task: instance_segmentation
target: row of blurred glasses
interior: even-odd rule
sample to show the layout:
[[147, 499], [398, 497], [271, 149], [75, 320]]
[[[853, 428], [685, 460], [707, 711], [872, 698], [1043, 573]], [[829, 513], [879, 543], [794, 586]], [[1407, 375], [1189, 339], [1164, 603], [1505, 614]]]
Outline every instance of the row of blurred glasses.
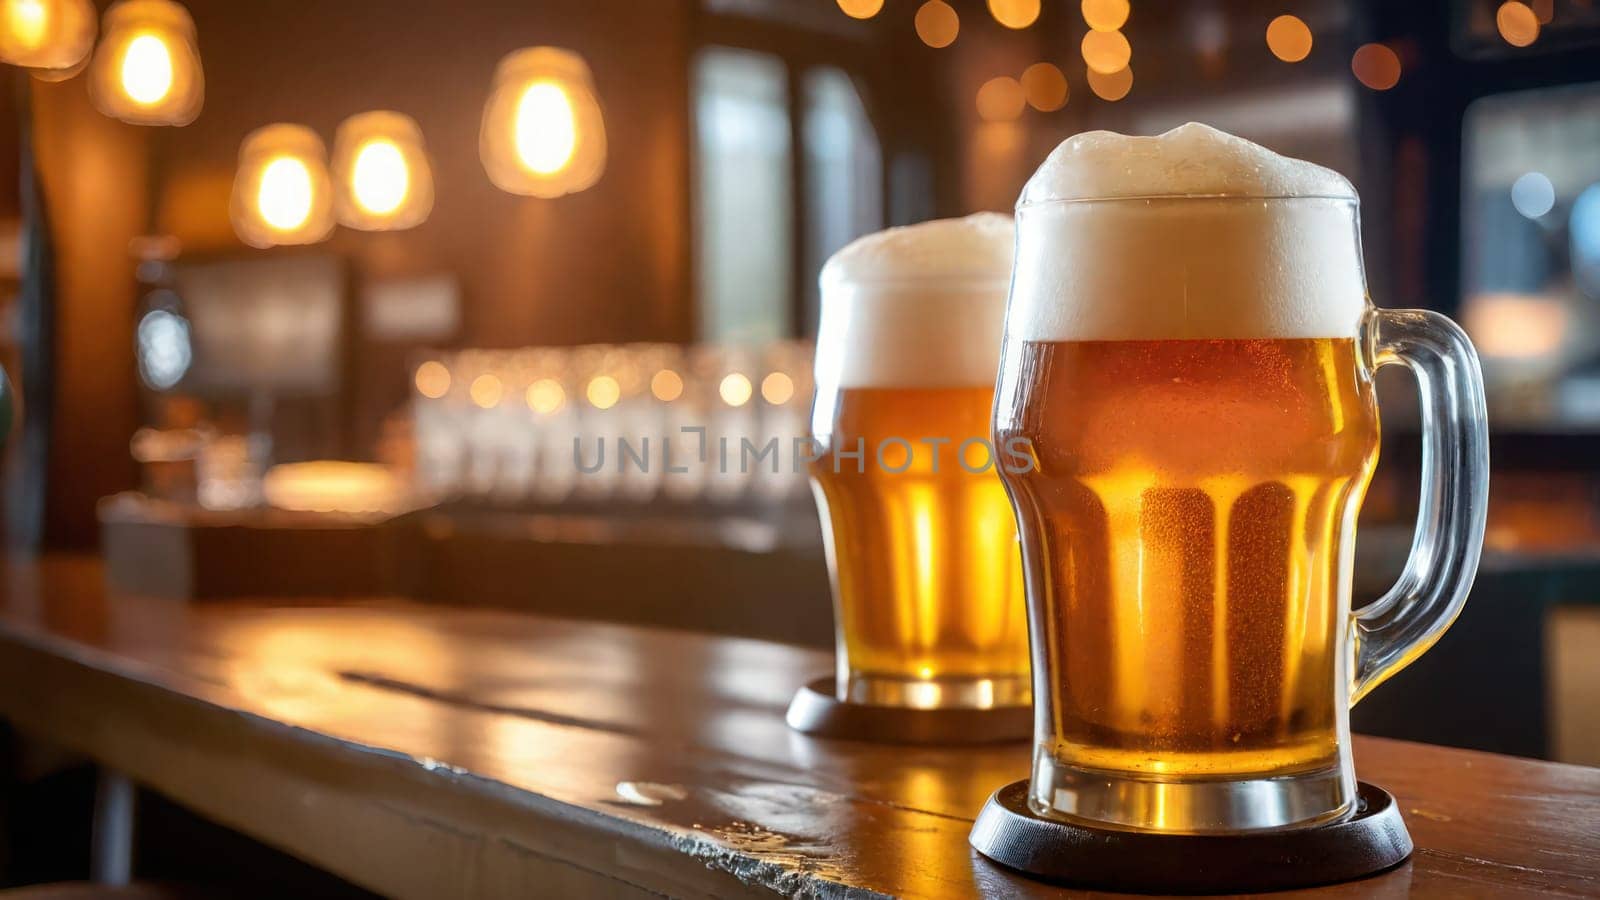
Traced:
[[699, 501], [730, 503], [746, 500], [777, 501], [805, 490], [804, 446], [811, 395], [811, 345], [785, 341], [753, 346], [641, 344], [456, 351], [422, 357], [412, 369], [417, 486], [434, 499], [461, 497], [504, 503]]

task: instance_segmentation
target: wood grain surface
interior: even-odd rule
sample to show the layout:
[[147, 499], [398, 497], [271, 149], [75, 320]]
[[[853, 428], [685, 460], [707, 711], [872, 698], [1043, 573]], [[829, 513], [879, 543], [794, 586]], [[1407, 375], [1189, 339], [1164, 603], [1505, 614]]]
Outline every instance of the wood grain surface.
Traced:
[[[831, 667], [828, 655], [776, 644], [616, 625], [582, 624], [513, 613], [425, 607], [378, 598], [336, 605], [307, 600], [199, 605], [106, 593], [97, 562], [49, 558], [40, 564], [8, 565], [0, 578], [0, 712], [19, 726], [93, 756], [197, 811], [379, 892], [396, 896], [796, 896], [1013, 897], [1092, 896], [1038, 884], [983, 861], [965, 843], [973, 817], [991, 790], [1027, 774], [1026, 745], [950, 750], [880, 746], [805, 738], [784, 726], [783, 711], [797, 685]], [[1600, 771], [1394, 741], [1356, 738], [1357, 771], [1397, 795], [1419, 850], [1407, 864], [1372, 879], [1304, 893], [1321, 897], [1511, 897], [1600, 895]]]

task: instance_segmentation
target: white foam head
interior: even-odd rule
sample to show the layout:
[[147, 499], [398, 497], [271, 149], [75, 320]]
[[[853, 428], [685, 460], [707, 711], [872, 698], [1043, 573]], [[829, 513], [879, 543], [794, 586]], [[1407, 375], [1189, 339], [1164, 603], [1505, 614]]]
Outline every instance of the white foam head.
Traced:
[[844, 387], [936, 387], [989, 385], [995, 382], [1014, 247], [1014, 230], [1011, 216], [981, 212], [964, 218], [939, 220], [885, 230], [854, 241], [827, 260], [820, 277], [822, 301], [815, 370], [818, 393]]
[[1288, 157], [1204, 125], [1190, 123], [1155, 137], [1132, 137], [1102, 131], [1079, 134], [1058, 145], [1026, 185], [1018, 204], [1017, 277], [1008, 314], [1007, 337], [1025, 340], [1099, 340], [1353, 337], [1367, 303], [1355, 214], [1356, 193], [1347, 179], [1329, 169]]

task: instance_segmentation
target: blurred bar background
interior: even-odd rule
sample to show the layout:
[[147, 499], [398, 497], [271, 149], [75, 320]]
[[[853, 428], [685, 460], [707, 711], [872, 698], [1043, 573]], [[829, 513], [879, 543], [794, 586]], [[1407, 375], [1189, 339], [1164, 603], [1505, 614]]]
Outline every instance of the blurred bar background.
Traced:
[[[1591, 1], [1130, 0], [545, 0], [534, 4], [184, 0], [203, 72], [203, 106], [193, 111], [180, 26], [119, 37], [106, 18], [101, 49], [153, 34], [175, 43], [152, 70], [127, 48], [118, 71], [14, 72], [0, 103], [0, 206], [0, 356], [22, 402], [4, 482], [7, 540], [22, 552], [101, 549], [114, 586], [187, 598], [394, 593], [438, 603], [508, 607], [830, 646], [833, 634], [821, 537], [793, 438], [806, 435], [819, 266], [850, 239], [885, 226], [1012, 206], [1024, 180], [1059, 140], [1088, 128], [1150, 134], [1195, 119], [1347, 173], [1361, 191], [1368, 280], [1377, 304], [1436, 308], [1462, 320], [1483, 354], [1494, 433], [1490, 551], [1468, 610], [1442, 646], [1356, 711], [1359, 730], [1533, 756], [1600, 764], [1600, 681], [1591, 665], [1600, 603], [1600, 4]], [[1363, 517], [1357, 603], [1391, 582], [1410, 541], [1419, 451], [1411, 386], [1384, 374], [1385, 453]], [[777, 440], [777, 453], [740, 472], [740, 446]], [[592, 476], [573, 466], [573, 444], [610, 454]], [[617, 464], [624, 451], [651, 457], [652, 471]]]

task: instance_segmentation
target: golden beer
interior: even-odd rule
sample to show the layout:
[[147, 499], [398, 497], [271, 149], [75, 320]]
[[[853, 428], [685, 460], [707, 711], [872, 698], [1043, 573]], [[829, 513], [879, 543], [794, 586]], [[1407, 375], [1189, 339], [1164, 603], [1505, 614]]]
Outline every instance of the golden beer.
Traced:
[[1348, 596], [1356, 511], [1375, 463], [1379, 436], [1374, 396], [1352, 339], [1301, 339], [1026, 342], [1020, 349], [1020, 416], [1003, 416], [998, 439], [1026, 438], [1034, 449], [1034, 470], [1005, 476], [1023, 524], [1022, 540], [1036, 578], [1031, 593], [1040, 622], [1055, 758], [1078, 767], [1165, 776], [1270, 775], [1333, 766], [1338, 759], [1343, 599]]
[[[824, 520], [830, 564], [836, 582], [838, 626], [854, 694], [864, 702], [884, 695], [869, 685], [887, 683], [904, 685], [915, 698], [917, 684], [930, 705], [944, 705], [970, 694], [968, 701], [1022, 702], [1026, 699], [1029, 661], [1021, 566], [1012, 511], [986, 446], [993, 396], [992, 383], [966, 387], [841, 389], [829, 431], [815, 435], [824, 451], [809, 467]], [[836, 451], [854, 452], [864, 447], [864, 459], [836, 456]]]
[[811, 430], [816, 459], [808, 464], [823, 526], [835, 602], [838, 700], [872, 705], [923, 708], [1026, 707], [1031, 697], [1026, 613], [1015, 522], [988, 443], [1014, 242], [1012, 220], [992, 213], [889, 229], [859, 239], [836, 253], [823, 268]]
[[[1062, 142], [1030, 180], [1018, 203], [1016, 260], [997, 386], [994, 426], [997, 441], [1030, 444], [1032, 469], [1000, 468], [1019, 522], [1032, 641], [1037, 739], [1027, 798], [1034, 813], [1122, 828], [1197, 834], [1296, 827], [1337, 819], [1354, 809], [1357, 783], [1349, 750], [1348, 706], [1437, 641], [1463, 604], [1480, 553], [1486, 498], [1487, 440], [1476, 355], [1461, 330], [1437, 313], [1377, 309], [1366, 296], [1356, 193], [1337, 173], [1192, 122], [1155, 138], [1087, 132]], [[1403, 577], [1388, 594], [1353, 610], [1351, 588], [1357, 512], [1378, 455], [1379, 425], [1372, 373], [1392, 363], [1415, 370], [1425, 410], [1421, 526]]]

